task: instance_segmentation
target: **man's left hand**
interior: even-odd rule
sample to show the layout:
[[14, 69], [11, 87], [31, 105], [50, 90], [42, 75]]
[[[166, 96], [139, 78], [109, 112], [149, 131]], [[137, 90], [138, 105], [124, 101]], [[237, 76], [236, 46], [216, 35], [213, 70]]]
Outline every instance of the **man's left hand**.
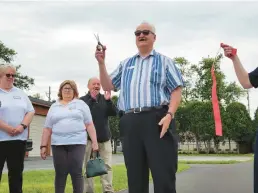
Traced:
[[163, 117], [159, 123], [159, 125], [162, 125], [162, 129], [160, 134], [160, 138], [162, 138], [164, 136], [168, 129], [171, 121], [172, 119], [172, 117], [168, 114], [164, 117]]
[[110, 100], [111, 98], [111, 91], [105, 91], [104, 96], [105, 100]]

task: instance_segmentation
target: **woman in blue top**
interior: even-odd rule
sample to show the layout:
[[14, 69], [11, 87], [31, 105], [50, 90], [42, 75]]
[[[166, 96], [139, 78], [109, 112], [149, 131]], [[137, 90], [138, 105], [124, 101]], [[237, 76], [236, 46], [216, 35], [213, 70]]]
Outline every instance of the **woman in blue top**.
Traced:
[[71, 176], [74, 193], [83, 193], [83, 179], [82, 170], [86, 144], [87, 140], [87, 132], [88, 132], [93, 143], [93, 151], [98, 150], [98, 146], [95, 129], [89, 107], [83, 101], [78, 99], [78, 90], [74, 81], [66, 80], [60, 86], [58, 95], [59, 99], [53, 104], [51, 106], [48, 112], [45, 123], [45, 127], [43, 131], [41, 146], [41, 155], [42, 159], [46, 159], [46, 150], [49, 137], [51, 136], [51, 142], [55, 172], [55, 193], [64, 193], [66, 184], [68, 172]]
[[1, 182], [2, 171], [6, 160], [8, 169], [9, 191], [11, 193], [22, 193], [22, 189], [24, 161], [26, 146], [26, 142], [28, 135], [28, 131], [27, 127], [31, 122], [34, 115], [34, 109], [31, 102], [26, 94], [20, 89], [14, 86], [14, 82], [16, 75], [16, 71], [15, 67], [9, 64], [0, 64], [0, 180]]

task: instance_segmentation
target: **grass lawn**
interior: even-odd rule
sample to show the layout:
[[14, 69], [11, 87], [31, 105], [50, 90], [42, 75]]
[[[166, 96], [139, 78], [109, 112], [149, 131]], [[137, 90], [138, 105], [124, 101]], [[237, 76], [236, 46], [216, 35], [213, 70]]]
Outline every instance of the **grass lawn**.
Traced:
[[[52, 170], [41, 170], [37, 171], [30, 171], [24, 172], [24, 178], [23, 189], [24, 193], [53, 193], [54, 191], [54, 171]], [[123, 164], [121, 165], [117, 165], [113, 166], [113, 183], [115, 191], [117, 191], [128, 188], [127, 187], [127, 179], [125, 166]], [[7, 178], [7, 174], [4, 174], [3, 177], [2, 182], [0, 185], [0, 193], [8, 193], [9, 191]], [[100, 181], [99, 177], [97, 177], [93, 180], [95, 180], [95, 187], [96, 193], [102, 193]], [[65, 193], [72, 193], [72, 188], [70, 176], [68, 176], [67, 184]], [[179, 164], [178, 171], [179, 172], [183, 171], [184, 170], [189, 169], [190, 166], [189, 166], [185, 164]], [[151, 176], [150, 179], [151, 181]]]
[[215, 156], [230, 157], [236, 156], [243, 157], [252, 157], [255, 155], [253, 154], [236, 154], [238, 153], [234, 154], [219, 153], [217, 154], [204, 154], [192, 153], [190, 152], [189, 154], [185, 153], [185, 154], [180, 153], [177, 155], [182, 156]]
[[[195, 160], [183, 161], [183, 160], [181, 161], [180, 159], [179, 163], [184, 164], [232, 164], [244, 162], [247, 162], [245, 161], [228, 160], [215, 160], [213, 161], [214, 160], [209, 161], [211, 160], [201, 161]], [[251, 161], [253, 160], [249, 160], [247, 161]]]

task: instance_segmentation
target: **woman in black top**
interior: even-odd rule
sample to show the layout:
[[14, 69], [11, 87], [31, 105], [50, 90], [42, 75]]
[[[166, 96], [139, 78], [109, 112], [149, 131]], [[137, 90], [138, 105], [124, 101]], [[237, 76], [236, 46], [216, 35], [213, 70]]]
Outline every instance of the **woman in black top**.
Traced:
[[[258, 86], [258, 68], [254, 69], [252, 72], [248, 73], [244, 68], [241, 63], [239, 58], [238, 57], [236, 53], [234, 56], [233, 51], [235, 49], [228, 45], [223, 45], [224, 52], [225, 56], [231, 59], [233, 63], [236, 74], [239, 81], [242, 86], [246, 89], [253, 88], [257, 88]], [[254, 166], [254, 193], [258, 193], [258, 143], [255, 144]], [[258, 133], [257, 131], [256, 140], [257, 143], [258, 142]]]

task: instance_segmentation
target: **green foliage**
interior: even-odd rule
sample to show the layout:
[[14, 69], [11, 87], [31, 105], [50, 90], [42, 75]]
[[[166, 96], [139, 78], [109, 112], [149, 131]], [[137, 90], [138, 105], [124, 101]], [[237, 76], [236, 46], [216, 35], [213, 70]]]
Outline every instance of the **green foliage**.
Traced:
[[232, 139], [238, 143], [242, 143], [249, 142], [253, 139], [254, 129], [250, 116], [246, 108], [246, 106], [238, 102], [234, 102], [230, 104], [229, 104], [226, 109], [226, 116], [225, 123], [227, 126], [227, 134], [226, 132], [227, 137]]
[[7, 48], [0, 40], [0, 62], [5, 62], [10, 63], [13, 59], [13, 58], [16, 54], [15, 50]]
[[19, 70], [21, 67], [21, 65], [17, 65], [19, 66], [16, 66], [17, 76], [15, 79], [14, 85], [19, 88], [22, 89], [29, 90], [30, 86], [34, 85], [34, 79], [29, 77], [26, 75], [22, 75], [19, 71]]
[[[15, 86], [21, 89], [29, 90], [30, 86], [34, 85], [34, 79], [29, 77], [26, 75], [22, 75], [19, 71], [19, 70], [21, 67], [21, 65], [17, 65], [19, 66], [16, 66], [17, 76], [15, 79], [15, 81], [14, 86]], [[4, 65], [4, 63], [9, 63], [14, 60], [13, 59], [14, 57], [17, 53], [12, 49], [7, 48], [0, 40], [0, 62], [3, 62], [2, 65]]]
[[254, 122], [254, 128], [258, 128], [258, 108], [257, 108], [254, 115], [254, 119], [253, 124]]
[[182, 95], [182, 99], [183, 103], [188, 101], [191, 100], [192, 96], [192, 90], [194, 85], [193, 78], [193, 74], [191, 70], [191, 65], [188, 60], [183, 57], [175, 57], [174, 60], [179, 67], [183, 77], [184, 77], [185, 88], [183, 90]]
[[213, 58], [203, 58], [199, 63], [199, 65], [193, 65], [192, 68], [198, 75], [197, 81], [196, 82], [194, 90], [193, 88], [194, 95], [196, 98], [201, 100], [202, 101], [209, 101], [211, 98], [212, 79], [211, 74], [211, 68], [213, 64], [214, 63], [215, 69], [215, 73], [217, 85], [217, 93], [219, 101], [225, 103], [223, 104], [228, 104], [232, 102], [237, 101], [240, 97], [244, 96], [245, 92], [244, 93], [243, 89], [238, 86], [237, 86], [235, 82], [231, 83], [227, 83], [225, 80], [225, 76], [224, 74], [220, 69], [220, 64], [222, 57], [222, 55], [220, 55], [216, 58], [215, 63]]
[[[251, 126], [252, 121], [247, 112], [241, 114], [242, 118], [237, 115], [238, 119], [243, 122], [234, 122], [234, 113], [228, 114], [226, 109], [229, 105], [230, 110], [232, 105], [238, 110], [240, 109], [234, 106], [235, 102], [241, 97], [245, 96], [246, 94], [245, 90], [240, 87], [234, 82], [226, 83], [225, 74], [220, 70], [220, 65], [222, 58], [222, 53], [216, 59], [208, 57], [209, 58], [202, 58], [198, 64], [192, 64], [186, 59], [182, 57], [178, 57], [174, 58], [175, 61], [179, 66], [185, 81], [185, 87], [182, 94], [182, 102], [176, 113], [177, 129], [181, 142], [190, 142], [195, 140], [197, 144], [197, 152], [199, 147], [198, 142], [204, 142], [208, 153], [211, 141], [215, 143], [215, 151], [218, 151], [220, 142], [225, 142], [225, 140], [234, 141], [238, 143], [243, 142], [248, 143], [254, 139], [254, 127]], [[211, 68], [214, 63], [215, 70], [217, 93], [219, 101], [221, 117], [222, 121], [223, 133], [222, 137], [215, 135], [215, 128], [211, 98], [212, 85]], [[256, 121], [252, 122], [256, 126], [258, 126], [258, 112], [256, 112]], [[234, 128], [233, 121], [234, 124], [239, 123], [237, 128]], [[243, 103], [241, 107], [244, 107]]]
[[[109, 117], [109, 125], [111, 132], [112, 138], [116, 140], [118, 139], [120, 135], [119, 134], [119, 119], [118, 114], [117, 116], [113, 116]], [[112, 102], [115, 104], [117, 104], [118, 98], [117, 96], [113, 96], [112, 98]]]

